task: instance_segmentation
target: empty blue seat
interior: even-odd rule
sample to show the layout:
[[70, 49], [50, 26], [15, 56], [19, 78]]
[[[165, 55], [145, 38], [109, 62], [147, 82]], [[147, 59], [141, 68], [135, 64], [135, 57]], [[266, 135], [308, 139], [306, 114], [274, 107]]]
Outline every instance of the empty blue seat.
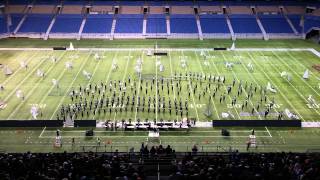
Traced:
[[113, 16], [111, 15], [97, 14], [95, 15], [88, 15], [86, 23], [83, 30], [83, 33], [110, 33], [112, 25]]
[[115, 29], [115, 33], [142, 33], [143, 25], [143, 15], [141, 14], [121, 14], [123, 15], [118, 15], [118, 17]]
[[148, 33], [167, 33], [166, 24], [166, 22], [165, 15], [161, 14], [155, 14], [153, 15], [149, 15], [147, 20], [147, 24], [146, 31]]
[[7, 26], [5, 18], [1, 16], [0, 19], [0, 33], [7, 33]]
[[201, 15], [200, 18], [201, 26], [203, 34], [204, 33], [228, 33], [230, 32], [225, 18], [224, 15]]
[[261, 33], [261, 31], [256, 21], [256, 18], [252, 15], [242, 15], [238, 14], [236, 15], [230, 15], [230, 20], [235, 34], [236, 33]]
[[293, 31], [286, 19], [281, 15], [260, 15], [259, 17], [262, 23], [264, 28], [267, 33], [293, 33]]
[[320, 28], [320, 17], [314, 16], [306, 16], [304, 19], [304, 29], [305, 33], [306, 33], [312, 29], [312, 28], [316, 27]]
[[287, 15], [290, 20], [297, 31], [300, 33], [302, 32], [302, 26], [300, 26], [301, 20], [301, 15]]
[[21, 20], [23, 16], [22, 14], [12, 14], [10, 15], [11, 17], [11, 21], [10, 32], [13, 32], [16, 28]]
[[198, 31], [195, 17], [193, 16], [195, 15], [190, 15], [184, 14], [186, 15], [180, 14], [174, 14], [170, 16], [170, 23], [171, 33], [198, 33]]
[[19, 32], [25, 32], [23, 33], [30, 32], [38, 32], [36, 33], [46, 32], [49, 26], [52, 19], [52, 15], [46, 14], [29, 14], [26, 19], [22, 25], [19, 30]]
[[77, 15], [67, 14], [62, 14], [58, 15], [54, 24], [51, 30], [51, 32], [56, 33], [76, 33], [79, 31], [81, 23], [83, 18], [82, 15], [78, 14]]

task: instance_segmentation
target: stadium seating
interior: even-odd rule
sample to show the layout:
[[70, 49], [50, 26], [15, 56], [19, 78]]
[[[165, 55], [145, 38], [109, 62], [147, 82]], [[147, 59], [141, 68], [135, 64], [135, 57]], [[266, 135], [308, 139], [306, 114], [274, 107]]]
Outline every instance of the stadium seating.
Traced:
[[152, 14], [154, 15], [149, 15], [147, 21], [147, 30], [146, 28], [147, 33], [166, 33], [167, 31], [166, 26], [166, 22], [165, 15], [157, 14]]
[[113, 16], [112, 15], [96, 14], [90, 14], [92, 15], [88, 15], [86, 23], [83, 30], [83, 33], [110, 33], [111, 29]]
[[2, 16], [0, 16], [0, 33], [7, 33], [6, 21], [4, 17]]
[[52, 33], [78, 33], [81, 23], [82, 19], [82, 15], [78, 14], [76, 15], [72, 15], [60, 14], [59, 16], [58, 14], [56, 21], [53, 26], [51, 30]]
[[29, 14], [26, 19], [20, 28], [18, 32], [27, 33], [42, 33], [46, 32], [47, 29], [49, 25], [52, 18], [52, 15], [46, 14]]
[[233, 27], [234, 32], [237, 33], [261, 33], [261, 31], [258, 25], [254, 16], [252, 15], [230, 15], [230, 20]]
[[13, 14], [9, 15], [11, 16], [11, 21], [10, 32], [13, 32], [19, 23], [23, 16], [23, 14]]
[[200, 19], [202, 31], [204, 33], [230, 33], [229, 30], [226, 20], [225, 16], [223, 15], [200, 15]]
[[264, 27], [266, 32], [269, 33], [294, 33], [292, 29], [286, 20], [282, 15], [259, 15], [259, 17]]
[[[199, 14], [199, 20], [202, 32], [198, 35], [197, 18], [194, 13], [195, 2], [177, 1], [172, 1], [168, 2], [160, 1], [91, 1], [89, 4], [91, 5], [90, 12], [82, 32], [89, 38], [94, 38], [93, 34], [100, 34], [99, 36], [103, 38], [102, 34], [110, 33], [110, 37], [133, 38], [143, 38], [157, 34], [166, 35], [165, 38], [202, 38], [202, 33], [204, 38], [230, 38], [231, 35], [225, 15], [222, 14], [222, 4], [217, 2], [207, 2], [201, 1], [197, 2]], [[279, 7], [283, 6], [283, 11], [290, 20], [298, 33], [302, 33], [303, 28], [300, 25], [300, 20], [305, 8], [301, 3], [289, 2], [285, 4], [277, 3], [268, 3], [262, 2], [255, 5], [258, 16], [267, 34], [272, 38], [288, 37], [289, 38], [297, 38], [302, 36], [294, 36], [293, 30], [287, 21], [285, 16], [281, 15]], [[9, 24], [12, 24], [9, 28], [11, 33], [15, 30], [25, 13], [28, 4], [33, 3], [33, 7], [22, 24], [17, 35], [25, 35], [35, 33], [41, 33], [45, 32], [50, 23], [59, 1], [38, 0], [33, 2], [29, 0], [13, 0], [6, 8], [6, 12], [10, 12]], [[262, 33], [255, 16], [250, 7], [252, 3], [229, 1], [224, 4], [236, 37], [251, 38], [260, 38]], [[65, 0], [61, 11], [57, 16], [50, 33], [57, 35], [72, 33], [78, 33], [83, 19], [84, 7], [88, 2], [72, 0]], [[318, 16], [320, 11], [316, 10], [305, 18], [304, 32], [306, 32], [313, 27], [319, 27], [318, 22], [318, 18], [312, 16]], [[143, 6], [149, 6], [149, 14], [146, 15], [146, 34], [142, 34], [144, 18], [142, 11]], [[119, 6], [119, 14], [115, 15], [116, 22], [114, 32], [112, 26], [112, 22], [114, 7], [115, 5]], [[169, 26], [167, 25], [163, 7], [170, 5]], [[2, 24], [6, 23], [7, 19], [3, 17]], [[6, 32], [5, 27], [2, 27], [2, 33]], [[69, 34], [70, 38], [75, 37], [75, 34]], [[172, 33], [167, 34], [167, 28]], [[38, 25], [34, 22], [40, 22]]]
[[306, 16], [304, 20], [305, 24], [304, 25], [304, 29], [305, 33], [306, 33], [311, 30], [311, 29], [315, 27], [320, 28], [320, 17], [316, 16]]
[[198, 31], [195, 17], [194, 15], [190, 15], [184, 14], [186, 15], [180, 14], [172, 14], [170, 17], [171, 34], [172, 33], [198, 33]]
[[166, 147], [160, 145], [155, 147], [142, 146], [139, 153], [120, 153], [117, 151], [113, 153], [52, 153], [20, 153], [8, 154], [4, 153], [0, 154], [0, 169], [1, 167], [0, 179], [79, 179], [83, 180], [92, 179], [164, 179], [172, 180], [185, 179], [195, 180], [196, 179], [205, 179], [260, 180], [276, 180], [281, 179], [296, 180], [300, 179], [305, 180], [316, 180], [320, 178], [319, 167], [320, 156], [316, 153], [307, 154], [303, 153], [238, 153], [240, 152], [199, 154], [196, 146], [193, 147], [191, 152], [176, 153], [170, 146]]
[[143, 25], [143, 15], [141, 14], [119, 14], [117, 20], [116, 28], [115, 29], [115, 33], [142, 33]]
[[298, 32], [299, 33], [303, 32], [302, 31], [302, 26], [300, 26], [301, 19], [301, 15], [295, 15], [291, 14], [293, 15], [287, 15], [290, 20], [295, 28]]

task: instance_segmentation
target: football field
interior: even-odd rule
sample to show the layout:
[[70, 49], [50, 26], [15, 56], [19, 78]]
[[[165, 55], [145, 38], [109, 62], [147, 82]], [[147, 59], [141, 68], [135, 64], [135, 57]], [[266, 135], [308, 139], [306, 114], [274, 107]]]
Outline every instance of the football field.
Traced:
[[[126, 46], [109, 44], [91, 48], [84, 46], [86, 42], [78, 41], [83, 44], [78, 49], [71, 51], [54, 51], [42, 48], [43, 42], [33, 47], [36, 42], [19, 46], [10, 42], [1, 44], [0, 57], [1, 66], [0, 83], [3, 87], [0, 91], [0, 120], [63, 120], [67, 119], [80, 120], [96, 120], [101, 123], [108, 121], [113, 122], [162, 122], [178, 122], [186, 118], [194, 120], [199, 124], [219, 120], [285, 120], [298, 119], [306, 123], [318, 123], [320, 118], [320, 64], [317, 52], [318, 46], [310, 46], [304, 42], [288, 43], [284, 41], [268, 42], [263, 47], [261, 41], [240, 41], [241, 46], [232, 51], [214, 51], [209, 41], [205, 46], [194, 44], [190, 41], [160, 42], [157, 51], [168, 53], [164, 56], [154, 56], [149, 54], [154, 48], [154, 42], [144, 46], [146, 42], [136, 45], [127, 44]], [[185, 130], [171, 131], [161, 131], [159, 141], [153, 142], [148, 139], [148, 131], [115, 131], [96, 128], [94, 137], [85, 137], [85, 131], [89, 128], [61, 128], [63, 147], [53, 148], [56, 132], [54, 128], [40, 127], [42, 128], [0, 128], [0, 150], [10, 152], [24, 152], [28, 150], [35, 152], [89, 151], [110, 152], [117, 150], [127, 153], [133, 146], [135, 151], [139, 151], [141, 143], [171, 145], [177, 151], [190, 151], [193, 145], [197, 145], [202, 152], [238, 150], [246, 152], [246, 143], [252, 131], [251, 127], [240, 127], [226, 128], [231, 132], [229, 137], [221, 136], [221, 128], [192, 128], [189, 133]], [[255, 152], [275, 152], [284, 151], [305, 152], [320, 151], [319, 142], [320, 131], [316, 128], [282, 128], [260, 127], [255, 129], [258, 148], [249, 150]], [[218, 47], [226, 47], [229, 42], [219, 41]], [[50, 46], [57, 46], [69, 43], [65, 41]], [[97, 146], [97, 137], [101, 138], [101, 145]], [[33, 49], [23, 49], [24, 45]], [[75, 137], [75, 144], [71, 142]]]
[[[0, 93], [0, 98], [2, 105], [0, 119], [7, 120], [19, 120], [32, 119], [31, 108], [36, 107], [38, 114], [37, 119], [51, 120], [61, 118], [61, 107], [73, 107], [77, 104], [89, 103], [98, 104], [89, 109], [83, 109], [72, 114], [72, 118], [79, 119], [112, 120], [154, 120], [178, 120], [186, 117], [201, 121], [206, 121], [223, 119], [223, 113], [227, 113], [229, 119], [278, 119], [281, 112], [283, 114], [282, 119], [293, 119], [287, 114], [290, 112], [303, 121], [317, 121], [320, 116], [320, 94], [319, 73], [317, 69], [320, 65], [318, 57], [308, 51], [276, 51], [272, 50], [260, 51], [243, 50], [239, 51], [215, 51], [204, 49], [169, 49], [166, 56], [148, 56], [146, 50], [137, 49], [127, 50], [122, 49], [86, 50], [76, 51], [49, 51], [43, 50], [21, 51], [0, 51], [3, 72], [0, 77], [1, 84], [4, 88]], [[12, 71], [12, 75], [4, 75], [8, 68]], [[302, 78], [306, 71], [308, 71], [308, 78]], [[270, 109], [269, 114], [265, 115], [266, 109]], [[71, 64], [73, 68], [68, 68], [66, 64]], [[53, 80], [57, 81], [58, 85], [53, 84]], [[40, 76], [38, 72], [42, 72], [44, 76]], [[89, 78], [86, 74], [91, 74]]]

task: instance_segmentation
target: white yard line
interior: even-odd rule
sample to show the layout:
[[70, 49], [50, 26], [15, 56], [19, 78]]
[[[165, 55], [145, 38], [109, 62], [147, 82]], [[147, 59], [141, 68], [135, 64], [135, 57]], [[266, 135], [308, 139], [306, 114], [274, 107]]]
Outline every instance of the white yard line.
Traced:
[[[95, 75], [98, 68], [102, 60], [100, 60], [102, 59], [98, 60], [98, 62], [95, 66], [94, 70], [92, 74], [92, 76], [86, 86], [87, 88], [87, 85], [91, 84], [91, 83], [93, 80], [94, 75]], [[74, 113], [72, 117], [72, 120], [75, 115]]]
[[[92, 52], [89, 52], [89, 54], [86, 58], [86, 59], [81, 66], [78, 71], [76, 75], [73, 79], [71, 83], [70, 84], [69, 88], [67, 89], [66, 93], [68, 93], [72, 87], [72, 85], [73, 85], [75, 81], [78, 77], [84, 66], [88, 60], [89, 58], [90, 60], [90, 56]], [[55, 110], [50, 118], [51, 121], [58, 110], [60, 106], [63, 102], [64, 98], [65, 100], [66, 95], [64, 95], [59, 102]]]
[[[297, 61], [300, 65], [302, 67], [305, 69], [310, 69], [308, 68], [303, 64], [295, 57], [288, 52], [286, 52], [290, 57]], [[309, 52], [302, 51], [305, 53], [310, 53], [310, 52], [314, 55], [318, 57], [319, 57], [320, 57], [319, 55], [320, 55], [320, 53], [316, 51], [316, 53], [313, 51], [307, 51]], [[311, 71], [309, 71], [311, 75], [312, 73], [316, 78], [316, 79], [320, 80], [320, 77], [317, 77], [316, 73], [314, 73]], [[318, 54], [316, 54], [317, 52]]]
[[[128, 68], [129, 62], [131, 59], [131, 51], [129, 51], [129, 55], [128, 56], [126, 65], [125, 70], [121, 83], [124, 82], [124, 81], [126, 77], [127, 71], [128, 73]], [[115, 122], [117, 113], [116, 111], [114, 114], [113, 122]], [[120, 99], [122, 92], [119, 92], [119, 96], [118, 96]]]
[[[170, 67], [171, 79], [173, 76], [172, 65], [172, 61], [171, 54], [169, 51], [168, 53], [170, 65]], [[173, 88], [173, 91], [174, 99], [176, 99], [176, 95], [175, 88]], [[178, 122], [178, 117], [176, 114], [176, 119]]]
[[142, 61], [139, 77], [139, 82], [137, 96], [135, 108], [135, 121], [137, 122], [138, 107], [138, 98], [140, 95], [140, 90], [141, 82], [141, 78], [143, 67], [143, 53], [142, 51], [142, 55], [141, 58], [142, 56], [141, 61]]
[[[215, 110], [218, 120], [222, 119], [220, 117], [214, 101], [213, 102], [213, 98], [210, 90], [209, 88], [209, 94], [211, 98], [211, 102], [213, 103], [213, 106]], [[198, 63], [202, 72], [202, 74], [205, 74], [206, 75], [203, 70], [201, 63], [199, 59], [196, 51], [194, 52]]]
[[303, 80], [301, 75], [300, 75], [285, 62], [281, 57], [272, 51], [273, 54], [286, 66], [295, 74], [296, 74], [297, 78], [298, 76], [303, 83], [304, 81], [304, 85], [305, 84], [313, 91], [319, 96], [320, 96], [320, 93], [318, 93], [318, 90], [316, 90], [311, 86], [304, 80]]
[[[200, 121], [198, 112], [197, 107], [195, 103], [195, 101], [194, 96], [192, 91], [193, 87], [191, 83], [190, 77], [188, 74], [187, 79], [188, 77], [188, 82], [190, 89], [189, 87], [189, 91], [191, 94], [194, 106], [194, 107], [196, 114], [197, 118], [197, 122], [199, 122]], [[182, 56], [184, 56], [184, 52], [182, 51], [181, 50]], [[188, 64], [186, 65], [187, 71], [188, 73]]]
[[[249, 101], [252, 106], [252, 107], [256, 113], [257, 113], [260, 120], [262, 120], [260, 113], [259, 113], [255, 107], [255, 106], [250, 99]], [[239, 83], [239, 80], [237, 76], [233, 70], [233, 68], [231, 71], [233, 75], [237, 80]], [[246, 96], [248, 97], [248, 95], [246, 91], [243, 87], [241, 87]], [[224, 60], [227, 62], [227, 60], [223, 54], [224, 53], [220, 52]]]
[[[261, 86], [257, 83], [256, 79], [252, 76], [252, 72], [251, 74], [245, 66], [242, 60], [241, 59], [240, 57], [239, 60], [241, 63], [242, 67], [246, 70], [247, 74], [249, 74], [249, 75], [253, 81], [254, 81], [257, 86]], [[276, 111], [275, 112], [279, 113], [276, 108], [272, 108]], [[269, 100], [270, 100], [268, 96], [267, 96]]]
[[[283, 144], [286, 144], [286, 142], [282, 135], [281, 135], [279, 131], [277, 131], [278, 136], [279, 136], [282, 141]], [[308, 147], [307, 145], [306, 147]]]
[[39, 136], [39, 138], [42, 138], [42, 134], [45, 132], [46, 126], [45, 126]]
[[159, 89], [158, 84], [158, 71], [157, 64], [157, 60], [155, 61], [156, 69], [156, 108], [155, 106], [156, 112], [156, 121], [158, 121], [158, 87]]
[[271, 133], [270, 132], [267, 127], [266, 125], [265, 128], [267, 131], [270, 137], [272, 137]]
[[[286, 81], [291, 85], [291, 87], [295, 88], [294, 89], [302, 99], [304, 99], [307, 104], [308, 102], [308, 101], [301, 93], [290, 81]], [[276, 66], [271, 63], [271, 65], [273, 68], [274, 69], [280, 74], [280, 72], [278, 68], [279, 67], [274, 67]], [[319, 111], [316, 109], [312, 109], [319, 115], [320, 115]]]
[[[5, 86], [7, 82], [9, 82], [14, 76], [15, 78], [15, 74], [16, 76], [20, 70], [23, 69], [24, 69], [24, 68], [20, 66], [16, 71], [15, 70], [13, 74], [8, 77], [10, 78], [8, 78], [2, 83], [0, 84], [4, 86]], [[31, 58], [30, 56], [26, 62], [27, 65], [30, 61], [32, 61], [34, 56], [38, 54], [40, 52], [37, 52], [33, 54], [32, 53]], [[14, 61], [16, 62], [19, 61], [19, 59], [18, 61], [16, 57]]]
[[264, 69], [260, 67], [250, 53], [248, 51], [248, 54], [253, 63], [258, 67], [262, 69], [261, 70], [270, 82], [278, 89], [280, 94], [291, 107], [293, 110], [294, 108], [295, 113], [297, 113], [302, 120], [305, 121], [303, 117], [292, 104], [282, 92], [277, 86], [271, 79], [267, 73], [263, 70]]
[[46, 60], [42, 60], [37, 66], [35, 66], [31, 72], [29, 72], [27, 76], [25, 76], [23, 80], [17, 85], [16, 86], [14, 90], [11, 90], [11, 94], [10, 92], [9, 95], [2, 101], [6, 101], [5, 102], [15, 93], [16, 93], [16, 92], [25, 81], [32, 75], [34, 75], [34, 73], [45, 61]]
[[[27, 101], [29, 97], [33, 95], [34, 90], [39, 87], [40, 83], [45, 79], [41, 77], [38, 77], [41, 79], [37, 81], [36, 84], [35, 83], [31, 90], [29, 90], [27, 96], [26, 94], [25, 100], [24, 100], [21, 102], [20, 103], [8, 117], [7, 120], [11, 119], [12, 116], [16, 114], [16, 113]], [[47, 70], [46, 74], [49, 74], [50, 73], [52, 69], [54, 69], [55, 66], [53, 65], [51, 65], [49, 69], [50, 70]], [[59, 57], [59, 61], [61, 58], [62, 56], [63, 58], [64, 53]]]
[[[106, 84], [109, 80], [112, 70], [112, 65], [115, 61], [118, 54], [118, 51], [116, 51], [112, 59], [112, 63], [108, 72], [107, 78], [106, 78], [105, 82]], [[99, 97], [98, 102], [100, 102], [102, 97], [102, 93]], [[95, 119], [95, 115], [91, 118], [94, 120]], [[94, 115], [95, 113], [96, 115], [97, 110], [96, 108]]]
[[[39, 104], [42, 104], [51, 92], [53, 88], [54, 90], [55, 86], [50, 86], [50, 88], [47, 92], [41, 99]], [[63, 76], [66, 70], [65, 67], [62, 72], [60, 74], [57, 79], [59, 83], [60, 80]], [[61, 59], [64, 55], [66, 53], [63, 53], [61, 57], [58, 59]], [[33, 118], [31, 117], [28, 119], [30, 120]]]
[[[218, 69], [214, 63], [215, 62], [212, 63], [212, 60], [208, 63], [212, 64], [213, 64], [213, 66], [218, 74], [219, 76], [220, 78], [221, 76], [221, 74]], [[241, 118], [236, 108], [234, 106], [233, 110], [234, 109], [239, 119], [240, 121], [241, 119]], [[223, 86], [226, 91], [227, 91], [227, 89], [225, 85], [223, 83], [222, 87]], [[231, 101], [231, 98], [228, 94], [228, 96]]]

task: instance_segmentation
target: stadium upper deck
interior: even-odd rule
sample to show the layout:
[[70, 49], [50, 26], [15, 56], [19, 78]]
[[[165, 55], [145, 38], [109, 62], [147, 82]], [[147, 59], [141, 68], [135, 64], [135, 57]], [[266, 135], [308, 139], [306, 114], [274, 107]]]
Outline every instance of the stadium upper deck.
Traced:
[[137, 38], [141, 39], [146, 38], [197, 38], [201, 39], [208, 38], [255, 38], [259, 39], [280, 38], [302, 38], [313, 29], [319, 30], [320, 24], [320, 7], [318, 3], [308, 2], [283, 1], [267, 2], [262, 1], [246, 2], [231, 1], [225, 2], [191, 1], [90, 1], [41, 1], [15, 0], [3, 4], [0, 9], [0, 33], [2, 38], [9, 37], [54, 38], [72, 38], [76, 39], [87, 38], [101, 38], [105, 39], [124, 38]]

